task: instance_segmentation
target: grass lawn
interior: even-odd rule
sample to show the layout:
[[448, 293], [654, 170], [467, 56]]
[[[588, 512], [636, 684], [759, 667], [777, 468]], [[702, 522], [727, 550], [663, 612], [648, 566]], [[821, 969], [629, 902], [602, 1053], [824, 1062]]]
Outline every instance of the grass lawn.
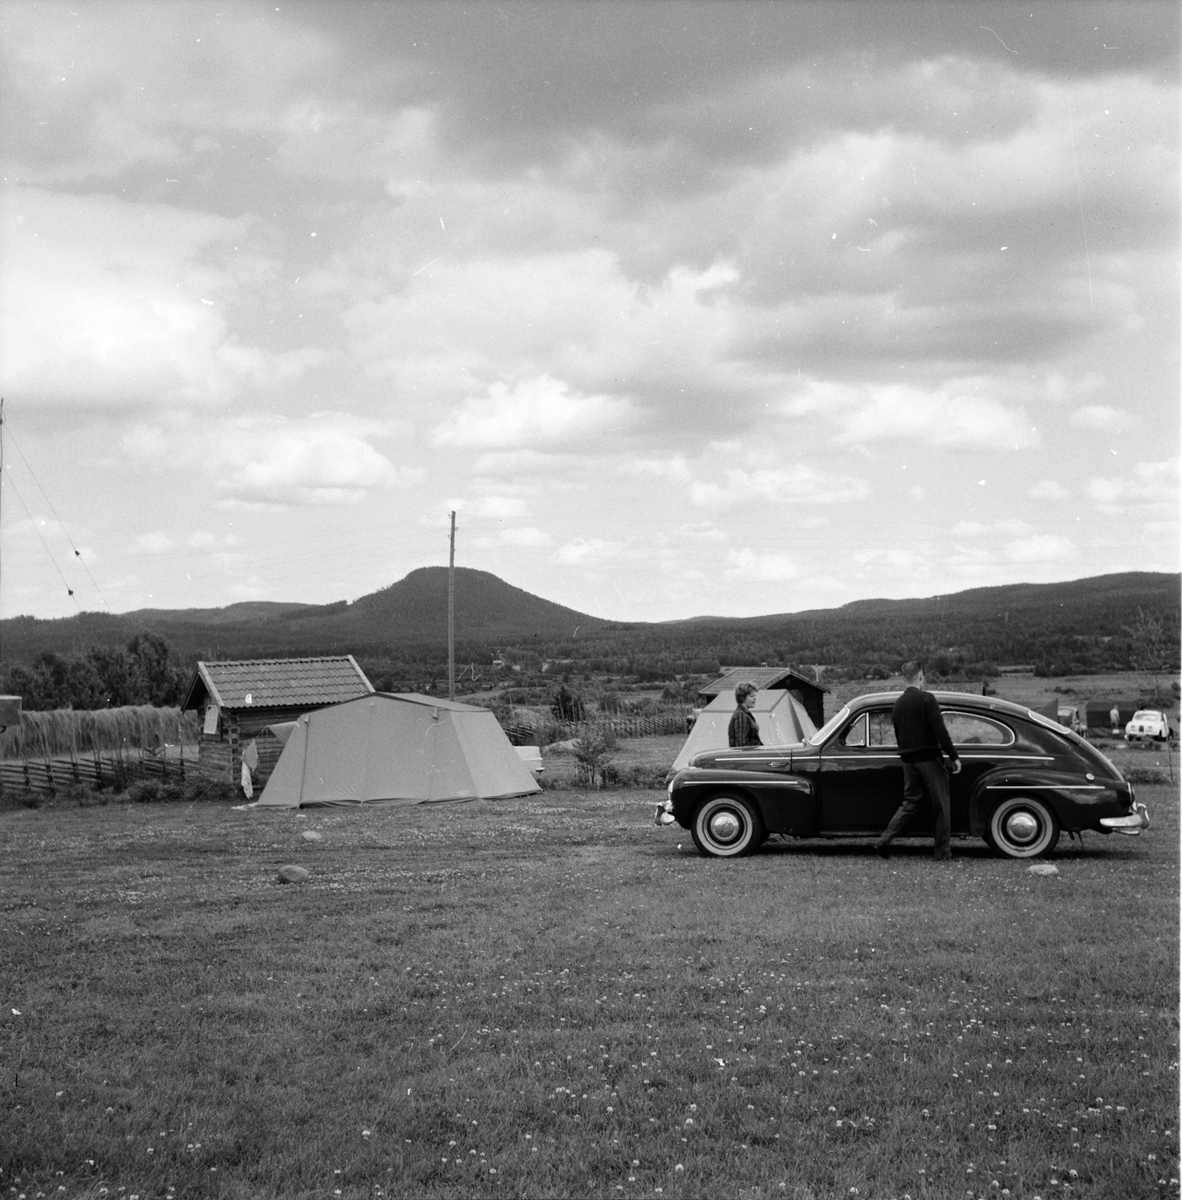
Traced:
[[[1178, 789], [1141, 785], [1155, 825], [1144, 837], [1063, 841], [1050, 878], [961, 842], [953, 865], [938, 868], [919, 842], [882, 862], [863, 844], [775, 842], [746, 861], [703, 861], [684, 832], [650, 824], [658, 792], [557, 790], [520, 801], [370, 811], [240, 812], [210, 803], [41, 808], [0, 813], [0, 1196], [88, 1198], [453, 1196], [756, 1197], [1141, 1197], [1178, 1194]], [[305, 884], [279, 885], [276, 869], [293, 862], [311, 871]]]

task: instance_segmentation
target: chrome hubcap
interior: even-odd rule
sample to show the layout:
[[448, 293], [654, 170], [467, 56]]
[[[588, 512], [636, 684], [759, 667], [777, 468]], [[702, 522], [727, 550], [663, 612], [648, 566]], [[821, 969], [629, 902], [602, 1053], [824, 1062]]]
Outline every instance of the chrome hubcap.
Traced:
[[738, 836], [741, 827], [738, 818], [731, 812], [722, 811], [710, 817], [709, 826], [711, 835], [720, 842], [728, 842], [733, 840]]
[[1031, 814], [1024, 812], [1017, 812], [1008, 817], [1006, 821], [1006, 834], [1013, 842], [1024, 843], [1029, 842], [1035, 838], [1039, 829], [1039, 823]]

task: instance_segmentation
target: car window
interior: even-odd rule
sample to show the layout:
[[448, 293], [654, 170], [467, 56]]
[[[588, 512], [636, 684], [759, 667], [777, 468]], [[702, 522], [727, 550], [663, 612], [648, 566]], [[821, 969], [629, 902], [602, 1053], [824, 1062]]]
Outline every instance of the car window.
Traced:
[[943, 717], [951, 739], [954, 745], [1008, 745], [1014, 742], [1014, 734], [1008, 727], [992, 719], [970, 714], [954, 712], [944, 712]]
[[863, 747], [867, 745], [866, 721], [866, 714], [860, 714], [842, 734], [839, 739], [839, 744], [848, 747]]
[[896, 748], [897, 741], [893, 724], [892, 714], [888, 711], [869, 712], [869, 745]]

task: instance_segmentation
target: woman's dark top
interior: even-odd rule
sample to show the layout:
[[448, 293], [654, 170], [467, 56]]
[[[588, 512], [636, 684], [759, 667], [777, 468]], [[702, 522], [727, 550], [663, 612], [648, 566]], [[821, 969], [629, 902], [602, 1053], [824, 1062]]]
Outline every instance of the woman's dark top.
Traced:
[[728, 727], [728, 743], [729, 747], [744, 746], [761, 746], [762, 744], [756, 719], [753, 714], [741, 705], [735, 710]]

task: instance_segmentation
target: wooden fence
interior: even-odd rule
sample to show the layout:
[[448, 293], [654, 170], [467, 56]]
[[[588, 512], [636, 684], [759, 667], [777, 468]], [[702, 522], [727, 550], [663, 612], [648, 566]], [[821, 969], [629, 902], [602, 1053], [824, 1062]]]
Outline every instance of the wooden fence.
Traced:
[[687, 733], [686, 714], [674, 711], [642, 716], [606, 716], [583, 722], [567, 722], [552, 720], [536, 725], [520, 723], [508, 723], [503, 726], [510, 741], [516, 745], [541, 744], [576, 739], [599, 730], [609, 730], [618, 738], [633, 738]]
[[13, 795], [55, 795], [74, 786], [83, 786], [93, 789], [107, 788], [122, 790], [137, 779], [154, 778], [166, 782], [183, 783], [187, 775], [195, 775], [197, 764], [197, 748], [168, 746], [157, 750], [134, 748], [121, 751], [99, 751], [88, 754], [30, 757], [0, 761], [0, 800]]

